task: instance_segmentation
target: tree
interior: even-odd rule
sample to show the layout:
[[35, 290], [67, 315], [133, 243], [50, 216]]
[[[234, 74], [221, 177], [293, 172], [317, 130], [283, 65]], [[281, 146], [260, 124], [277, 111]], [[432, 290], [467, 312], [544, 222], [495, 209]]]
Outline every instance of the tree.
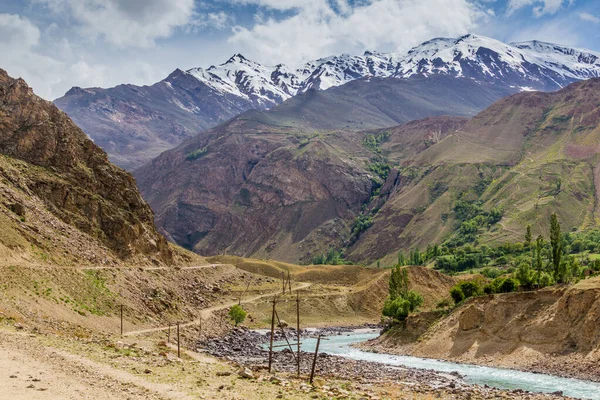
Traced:
[[393, 300], [389, 299], [385, 302], [382, 313], [383, 315], [400, 321], [404, 321], [408, 316], [410, 312], [410, 302], [403, 298], [399, 297]]
[[419, 294], [413, 291], [408, 290], [409, 284], [408, 269], [398, 265], [391, 271], [389, 283], [389, 298], [385, 301], [382, 313], [384, 315], [400, 321], [404, 321], [410, 313], [416, 311], [423, 303], [423, 297]]
[[516, 279], [512, 278], [506, 278], [501, 284], [498, 289], [502, 293], [508, 293], [516, 291], [518, 287], [519, 283]]
[[522, 286], [528, 289], [532, 289], [534, 278], [532, 274], [529, 262], [521, 262], [516, 273], [516, 277]]
[[542, 261], [542, 251], [544, 239], [541, 235], [539, 235], [536, 240], [536, 249], [535, 268], [537, 272], [536, 276], [536, 280], [539, 287], [540, 284], [540, 279], [542, 275], [543, 264]]
[[409, 279], [408, 276], [408, 268], [402, 268], [399, 264], [396, 267], [392, 269], [389, 282], [389, 296], [392, 301], [400, 297], [405, 297], [408, 292]]
[[422, 296], [418, 293], [414, 291], [409, 291], [404, 298], [409, 302], [409, 308], [410, 312], [414, 312], [415, 311], [423, 304], [424, 300]]
[[551, 242], [552, 253], [551, 251], [554, 276], [555, 281], [559, 283], [563, 283], [565, 277], [562, 271], [565, 267], [561, 266], [562, 250], [562, 241], [560, 228], [560, 224], [556, 213], [551, 214], [550, 242]]
[[465, 298], [467, 298], [480, 295], [481, 293], [481, 289], [479, 285], [475, 282], [473, 281], [468, 281], [466, 282], [462, 282], [458, 285], [463, 293]]
[[531, 247], [532, 241], [531, 225], [527, 225], [526, 231], [525, 238], [524, 246], [528, 248]]
[[397, 265], [399, 266], [403, 266], [406, 265], [406, 259], [405, 255], [401, 252], [399, 252], [398, 255], [398, 261]]
[[244, 321], [247, 315], [247, 312], [239, 305], [235, 305], [230, 308], [229, 313], [230, 314], [228, 314], [230, 318], [235, 324], [236, 326]]

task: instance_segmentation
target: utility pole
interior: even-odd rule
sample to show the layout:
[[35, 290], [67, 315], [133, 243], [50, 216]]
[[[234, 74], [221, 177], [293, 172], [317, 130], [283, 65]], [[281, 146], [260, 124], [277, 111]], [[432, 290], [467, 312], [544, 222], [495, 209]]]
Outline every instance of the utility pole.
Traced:
[[121, 303], [120, 308], [120, 333], [122, 337], [123, 335], [123, 306]]
[[314, 357], [312, 365], [311, 373], [309, 382], [310, 382], [311, 385], [313, 382], [318, 354], [319, 347], [321, 339], [321, 335], [319, 335], [317, 341]]
[[296, 301], [297, 305], [297, 375], [300, 376], [300, 305], [299, 294], [297, 291], [297, 297]]
[[180, 324], [178, 320], [177, 325], [177, 357], [180, 358]]
[[272, 303], [273, 304], [272, 309], [271, 331], [270, 338], [269, 355], [269, 359], [268, 370], [270, 374], [272, 370], [273, 343], [274, 339], [274, 337], [275, 317], [276, 297], [274, 297]]

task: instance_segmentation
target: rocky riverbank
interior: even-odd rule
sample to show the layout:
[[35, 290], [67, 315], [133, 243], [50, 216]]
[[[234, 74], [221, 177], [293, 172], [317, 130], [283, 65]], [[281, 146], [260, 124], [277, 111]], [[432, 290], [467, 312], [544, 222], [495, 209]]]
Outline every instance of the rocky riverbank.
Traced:
[[[316, 377], [325, 381], [331, 378], [346, 379], [359, 384], [376, 385], [396, 385], [404, 388], [409, 387], [411, 393], [444, 398], [473, 399], [509, 398], [514, 399], [542, 399], [563, 398], [559, 393], [546, 395], [525, 392], [520, 390], [508, 391], [487, 387], [466, 384], [458, 373], [443, 374], [432, 370], [425, 370], [393, 366], [363, 361], [359, 361], [320, 352], [317, 362]], [[271, 379], [267, 373], [268, 351], [260, 347], [269, 341], [269, 332], [252, 331], [242, 328], [236, 328], [226, 336], [197, 343], [199, 350], [240, 365], [250, 376], [260, 379]], [[295, 356], [289, 349], [273, 353], [273, 368], [279, 375], [291, 375], [296, 373], [297, 366]], [[320, 334], [329, 336], [339, 334], [347, 334], [355, 328], [333, 328], [318, 330], [302, 330], [301, 338], [314, 337]], [[303, 376], [309, 375], [314, 353], [300, 352], [300, 369]], [[291, 343], [295, 342], [296, 332], [290, 329], [285, 332]], [[275, 335], [274, 340], [283, 340], [283, 335], [279, 332]]]

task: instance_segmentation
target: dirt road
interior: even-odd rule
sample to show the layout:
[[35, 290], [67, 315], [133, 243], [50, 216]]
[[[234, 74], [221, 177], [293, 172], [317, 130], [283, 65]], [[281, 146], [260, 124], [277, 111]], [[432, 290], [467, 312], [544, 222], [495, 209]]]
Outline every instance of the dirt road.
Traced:
[[[200, 311], [200, 318], [193, 321], [184, 323], [179, 325], [182, 328], [187, 326], [198, 325], [200, 321], [209, 318], [213, 312], [226, 309], [238, 303], [236, 300], [207, 308]], [[133, 336], [150, 333], [165, 331], [169, 329], [169, 326], [161, 326], [163, 327], [151, 328], [127, 332], [123, 336]], [[263, 298], [273, 296], [279, 293], [279, 291], [277, 291], [248, 298], [241, 301], [242, 304], [250, 303]], [[309, 283], [304, 283], [300, 282], [298, 286], [292, 289], [293, 291], [297, 291], [308, 288], [313, 284]]]

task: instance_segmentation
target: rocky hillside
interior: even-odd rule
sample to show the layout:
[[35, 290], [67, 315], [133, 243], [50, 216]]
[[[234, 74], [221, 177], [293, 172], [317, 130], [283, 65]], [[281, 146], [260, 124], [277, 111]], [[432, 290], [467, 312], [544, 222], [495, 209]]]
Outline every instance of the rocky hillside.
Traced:
[[[55, 101], [97, 144], [107, 151], [112, 161], [123, 167], [131, 170], [200, 131], [212, 127], [246, 110], [270, 108], [300, 94], [307, 94], [291, 106], [294, 110], [298, 101], [305, 102], [318, 92], [357, 81], [363, 82], [337, 94], [341, 95], [336, 112], [344, 111], [344, 117], [329, 122], [328, 128], [354, 128], [362, 129], [390, 126], [410, 120], [443, 114], [472, 116], [505, 95], [528, 90], [556, 90], [578, 80], [600, 76], [600, 55], [590, 51], [535, 41], [531, 42], [507, 44], [489, 38], [473, 35], [466, 35], [458, 38], [436, 38], [421, 44], [406, 53], [385, 53], [370, 52], [357, 56], [343, 54], [312, 61], [300, 66], [264, 66], [237, 54], [221, 65], [174, 72], [162, 81], [150, 86], [120, 85], [114, 88], [74, 88]], [[415, 81], [412, 92], [399, 97], [385, 87], [394, 85], [397, 80]], [[359, 93], [362, 101], [352, 103], [354, 93]], [[431, 82], [427, 78], [450, 78]], [[321, 111], [317, 100], [312, 108]], [[438, 87], [433, 94], [431, 85]]]
[[501, 219], [476, 228], [480, 242], [493, 243], [520, 239], [527, 224], [531, 224], [535, 232], [544, 232], [551, 212], [557, 212], [568, 230], [586, 228], [598, 223], [598, 208], [596, 199], [597, 157], [600, 129], [600, 78], [571, 85], [555, 93], [526, 92], [501, 100], [470, 120], [453, 117], [438, 117], [412, 122], [392, 129], [357, 132], [342, 130], [322, 132], [284, 125], [277, 118], [280, 106], [266, 113], [248, 114], [207, 132], [160, 156], [137, 174], [142, 193], [157, 212], [157, 225], [174, 241], [201, 254], [232, 254], [308, 262], [331, 249], [342, 249], [352, 261], [394, 263], [397, 251], [442, 242], [457, 231], [463, 221], [456, 211], [457, 200], [478, 205], [482, 214], [498, 207]]
[[1, 189], [0, 216], [4, 221], [2, 244], [8, 250], [22, 250], [39, 256], [44, 261], [78, 260], [81, 256], [89, 262], [113, 262], [110, 260], [130, 260], [139, 257], [159, 263], [171, 263], [172, 255], [166, 240], [155, 230], [152, 211], [140, 196], [132, 176], [109, 162], [106, 153], [97, 146], [61, 111], [51, 103], [37, 97], [24, 81], [13, 79], [0, 69], [0, 161]]
[[[600, 222], [598, 211], [598, 157], [600, 138], [600, 78], [577, 83], [555, 93], [522, 93], [499, 101], [444, 139], [409, 159], [404, 158], [404, 185], [391, 196], [372, 220], [373, 224], [350, 249], [353, 258], [371, 260], [383, 257], [393, 249], [416, 247], [424, 248], [429, 244], [439, 242], [459, 228], [464, 216], [459, 215], [456, 207], [459, 200], [481, 205], [483, 213], [501, 209], [501, 219], [494, 224], [477, 226], [478, 242], [492, 244], [520, 240], [527, 225], [531, 225], [534, 232], [546, 233], [550, 214], [556, 212], [568, 231], [592, 228]], [[382, 147], [383, 154], [393, 153], [385, 142]]]

